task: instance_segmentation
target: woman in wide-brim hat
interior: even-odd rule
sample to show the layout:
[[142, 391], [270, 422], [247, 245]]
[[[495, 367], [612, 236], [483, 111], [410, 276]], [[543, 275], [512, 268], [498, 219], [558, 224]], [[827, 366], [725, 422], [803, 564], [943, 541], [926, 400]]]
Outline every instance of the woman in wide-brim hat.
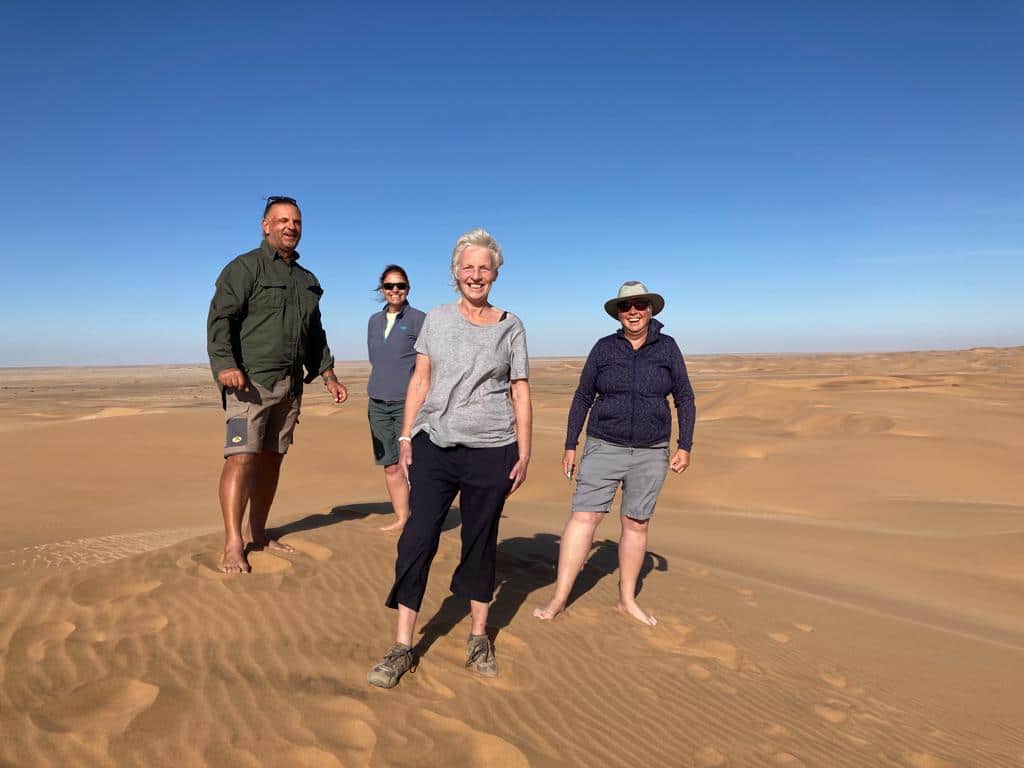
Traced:
[[[694, 397], [682, 353], [674, 339], [662, 332], [662, 323], [653, 318], [664, 309], [664, 298], [636, 280], [622, 284], [617, 295], [603, 304], [606, 312], [622, 325], [615, 333], [598, 340], [588, 357], [570, 408], [562, 467], [565, 476], [572, 480], [579, 436], [586, 419], [587, 438], [578, 473], [571, 512], [561, 539], [555, 594], [546, 605], [533, 611], [537, 618], [550, 620], [565, 609], [574, 582], [590, 550], [596, 529], [610, 509], [616, 490], [622, 485], [621, 534], [619, 544], [620, 591], [617, 609], [651, 626], [657, 621], [635, 602], [639, 574], [645, 558], [651, 517], [668, 469], [681, 474], [689, 465], [695, 415]], [[678, 419], [677, 449], [670, 452], [671, 414], [666, 398], [673, 397]]]

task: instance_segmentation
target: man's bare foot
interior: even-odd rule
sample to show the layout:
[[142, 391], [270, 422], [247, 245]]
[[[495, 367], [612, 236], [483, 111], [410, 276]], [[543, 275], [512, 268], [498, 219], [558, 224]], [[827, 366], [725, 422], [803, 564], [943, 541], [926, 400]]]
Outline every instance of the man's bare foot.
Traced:
[[289, 553], [296, 553], [295, 548], [284, 542], [265, 535], [259, 538], [254, 536], [251, 545], [253, 549], [258, 550], [267, 549], [273, 551], [277, 551]]
[[657, 622], [656, 618], [642, 610], [637, 603], [626, 604], [620, 600], [616, 607], [621, 613], [628, 615], [649, 626], [656, 626]]
[[408, 519], [408, 518], [396, 520], [395, 522], [380, 528], [381, 531], [401, 531], [404, 527]]
[[220, 565], [221, 572], [230, 574], [245, 573], [249, 573], [251, 569], [244, 554], [243, 544], [239, 542], [236, 544], [226, 544]]
[[533, 616], [542, 620], [551, 620], [565, 611], [565, 606], [560, 606], [552, 602], [545, 606], [534, 609]]

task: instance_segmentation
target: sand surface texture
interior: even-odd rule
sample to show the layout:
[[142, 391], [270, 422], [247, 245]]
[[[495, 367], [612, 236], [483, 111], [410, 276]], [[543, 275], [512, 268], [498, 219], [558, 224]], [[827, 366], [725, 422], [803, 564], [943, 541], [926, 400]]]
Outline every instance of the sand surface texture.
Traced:
[[582, 360], [534, 361], [535, 449], [527, 483], [507, 506], [499, 543], [499, 585], [490, 618], [502, 675], [486, 681], [463, 669], [468, 610], [446, 592], [459, 552], [457, 508], [448, 517], [417, 632], [421, 665], [391, 692], [367, 687], [364, 675], [391, 643], [394, 614], [382, 606], [393, 572], [396, 537], [378, 529], [390, 520], [382, 473], [373, 465], [365, 411], [366, 365], [343, 367], [353, 400], [339, 408], [311, 385], [272, 517], [296, 554], [253, 553], [251, 575], [226, 576], [216, 572], [221, 540], [216, 488], [224, 426], [208, 371], [200, 367], [0, 370], [0, 516], [0, 766], [897, 766], [909, 768], [1024, 766], [1024, 349], [887, 355], [693, 358], [689, 362], [699, 409], [690, 470], [668, 478], [655, 516], [639, 601], [660, 623], [652, 629], [616, 613], [618, 519], [604, 522], [565, 615], [545, 624], [530, 614], [551, 595], [559, 536], [569, 510], [570, 486], [559, 473], [566, 413]]

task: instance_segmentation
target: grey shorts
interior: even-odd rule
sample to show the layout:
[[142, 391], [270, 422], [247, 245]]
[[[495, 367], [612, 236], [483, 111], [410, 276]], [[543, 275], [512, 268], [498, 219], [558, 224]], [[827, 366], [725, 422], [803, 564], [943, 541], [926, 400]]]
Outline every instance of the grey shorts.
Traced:
[[631, 448], [617, 445], [588, 436], [580, 463], [572, 505], [572, 512], [606, 512], [610, 510], [616, 490], [622, 484], [621, 515], [638, 520], [647, 520], [653, 515], [657, 498], [664, 482], [669, 462], [669, 449], [665, 447], [653, 447]]
[[301, 395], [289, 397], [290, 379], [286, 377], [275, 384], [272, 390], [265, 388], [250, 379], [248, 392], [228, 387], [224, 393], [226, 428], [224, 456], [268, 451], [285, 454], [293, 440], [293, 435], [300, 411]]
[[386, 401], [370, 398], [368, 405], [368, 418], [370, 427], [373, 450], [376, 464], [382, 466], [389, 466], [398, 463], [398, 443], [397, 439], [400, 433], [404, 416], [404, 401]]

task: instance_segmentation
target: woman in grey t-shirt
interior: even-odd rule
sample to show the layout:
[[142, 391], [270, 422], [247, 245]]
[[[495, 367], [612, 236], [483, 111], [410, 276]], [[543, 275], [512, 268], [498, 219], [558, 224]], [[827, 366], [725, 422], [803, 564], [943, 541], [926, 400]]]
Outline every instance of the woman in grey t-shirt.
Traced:
[[429, 311], [416, 343], [417, 359], [406, 398], [398, 461], [411, 485], [411, 515], [399, 539], [395, 581], [385, 604], [398, 610], [396, 642], [368, 675], [368, 683], [389, 689], [415, 664], [411, 648], [415, 625], [445, 518], [455, 495], [460, 494], [462, 557], [450, 583], [453, 594], [469, 599], [473, 625], [467, 645], [467, 666], [484, 676], [496, 676], [497, 666], [485, 626], [494, 589], [498, 524], [506, 498], [524, 482], [530, 457], [532, 418], [528, 380], [528, 360], [524, 327], [516, 316], [490, 305], [489, 294], [503, 260], [500, 245], [486, 230], [475, 229], [459, 237], [452, 253], [452, 275], [460, 299]]

